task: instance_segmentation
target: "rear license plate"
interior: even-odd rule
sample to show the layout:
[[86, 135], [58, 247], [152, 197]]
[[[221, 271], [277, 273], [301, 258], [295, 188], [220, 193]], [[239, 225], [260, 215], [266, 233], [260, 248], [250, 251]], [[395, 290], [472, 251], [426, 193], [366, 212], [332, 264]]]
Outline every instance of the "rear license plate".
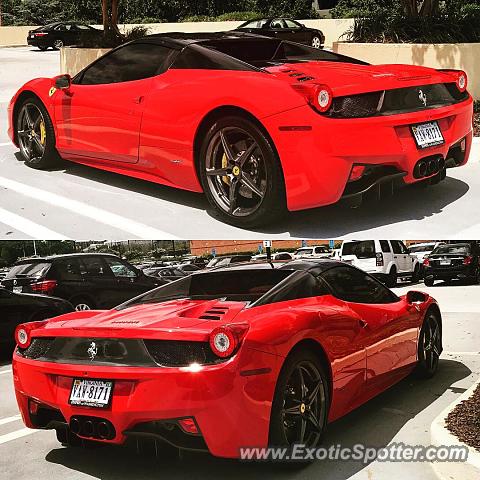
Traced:
[[451, 265], [451, 261], [449, 260], [441, 260], [440, 263], [440, 265]]
[[444, 144], [445, 142], [442, 133], [438, 124], [438, 122], [434, 121], [432, 122], [424, 123], [411, 126], [411, 130], [415, 140], [416, 144], [419, 149], [423, 149]]
[[14, 286], [13, 288], [13, 292], [16, 293], [22, 293], [23, 289], [23, 287], [19, 286]]
[[71, 405], [92, 407], [99, 408], [104, 408], [109, 406], [111, 399], [113, 387], [113, 382], [111, 381], [83, 379], [74, 379], [71, 390], [69, 402]]

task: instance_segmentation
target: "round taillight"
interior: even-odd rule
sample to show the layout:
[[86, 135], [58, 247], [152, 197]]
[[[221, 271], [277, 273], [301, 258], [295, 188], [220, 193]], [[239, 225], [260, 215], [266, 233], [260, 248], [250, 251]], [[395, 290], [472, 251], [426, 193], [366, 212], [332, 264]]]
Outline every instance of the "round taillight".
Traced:
[[328, 86], [324, 85], [319, 85], [317, 88], [315, 93], [314, 104], [316, 108], [319, 112], [323, 113], [327, 112], [330, 108], [332, 104], [333, 98], [333, 94], [331, 90]]
[[22, 348], [26, 348], [29, 344], [30, 342], [30, 338], [28, 333], [26, 329], [21, 327], [17, 329], [15, 337], [16, 337], [16, 344]]
[[234, 351], [237, 345], [237, 342], [235, 336], [231, 330], [227, 328], [223, 327], [215, 328], [210, 335], [210, 341], [209, 339], [210, 346], [214, 354], [221, 358], [225, 358], [231, 355]]
[[466, 90], [467, 86], [467, 76], [465, 72], [461, 71], [458, 75], [456, 84], [459, 91], [463, 92]]

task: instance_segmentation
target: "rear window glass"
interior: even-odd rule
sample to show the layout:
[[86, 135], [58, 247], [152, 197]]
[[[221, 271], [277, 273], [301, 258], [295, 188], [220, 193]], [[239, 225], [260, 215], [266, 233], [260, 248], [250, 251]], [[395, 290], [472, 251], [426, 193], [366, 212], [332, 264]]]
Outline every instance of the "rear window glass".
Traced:
[[443, 246], [440, 246], [435, 249], [432, 253], [433, 254], [455, 254], [466, 255], [470, 254], [471, 248], [467, 245], [447, 245]]
[[242, 39], [232, 39], [212, 40], [200, 43], [201, 45], [211, 49], [219, 51], [245, 62], [258, 67], [270, 66], [274, 64], [290, 62], [309, 61], [323, 61], [342, 62], [367, 64], [359, 60], [336, 54], [332, 52], [290, 42], [266, 38], [244, 38]]
[[258, 299], [290, 275], [293, 271], [272, 269], [255, 270], [250, 274], [244, 270], [218, 271], [191, 275], [147, 293], [131, 302], [124, 304], [122, 308], [137, 304], [162, 302], [175, 299], [187, 298], [192, 299], [219, 299], [243, 301], [254, 301]]
[[342, 249], [342, 255], [346, 256], [349, 255], [355, 255], [359, 259], [376, 258], [375, 245], [374, 241], [359, 241], [355, 242], [344, 243]]
[[410, 253], [415, 253], [420, 252], [431, 251], [433, 250], [435, 245], [433, 244], [425, 244], [427, 245], [415, 246], [410, 246], [408, 249]]
[[18, 277], [40, 277], [44, 275], [52, 264], [49, 262], [33, 262], [31, 263], [23, 263], [12, 267], [5, 277], [6, 279]]

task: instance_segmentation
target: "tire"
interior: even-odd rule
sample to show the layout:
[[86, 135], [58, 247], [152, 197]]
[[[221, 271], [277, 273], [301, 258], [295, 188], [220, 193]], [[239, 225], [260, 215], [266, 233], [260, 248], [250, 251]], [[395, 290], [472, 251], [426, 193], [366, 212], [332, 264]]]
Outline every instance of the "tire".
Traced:
[[432, 287], [434, 284], [435, 280], [433, 276], [427, 276], [424, 278], [424, 282], [425, 286], [430, 287]]
[[[243, 228], [253, 228], [273, 222], [286, 213], [286, 205], [284, 181], [279, 159], [273, 146], [263, 131], [254, 122], [239, 116], [229, 116], [217, 119], [208, 130], [200, 150], [199, 165], [200, 180], [208, 201], [222, 221]], [[251, 152], [242, 159], [242, 153], [247, 151]]]
[[[312, 352], [308, 350], [298, 350], [288, 356], [282, 368], [278, 378], [271, 410], [269, 438], [269, 446], [289, 447], [296, 443], [301, 443], [310, 448], [316, 447], [320, 442], [326, 427], [329, 407], [329, 389], [328, 382], [324, 367], [318, 357]], [[300, 391], [297, 373], [299, 369], [304, 372], [303, 377], [306, 385], [310, 385], [305, 394], [305, 400], [314, 392], [315, 388], [318, 388], [314, 403], [311, 407], [304, 401], [297, 403], [294, 398]], [[291, 402], [292, 407], [287, 407], [290, 413], [284, 414], [286, 402]], [[302, 369], [312, 367], [310, 376]], [[303, 427], [304, 439], [300, 438]], [[287, 429], [294, 435], [289, 437]], [[315, 422], [306, 418], [315, 418]], [[294, 422], [295, 427], [290, 426]], [[302, 427], [305, 421], [306, 426]], [[298, 413], [296, 412], [298, 404]], [[304, 436], [308, 433], [308, 437]]]
[[[416, 370], [417, 376], [424, 378], [430, 378], [434, 376], [437, 370], [440, 355], [442, 350], [441, 331], [441, 327], [440, 320], [437, 313], [432, 310], [428, 310], [421, 329], [417, 348], [418, 350], [418, 362]], [[437, 333], [431, 333], [435, 331]]]
[[475, 273], [473, 277], [472, 275], [471, 281], [470, 283], [474, 285], [480, 284], [480, 268], [478, 268]]
[[421, 274], [421, 272], [420, 265], [417, 263], [414, 269], [414, 271], [411, 279], [412, 283], [415, 283], [419, 281]]
[[[33, 96], [25, 99], [19, 106], [15, 121], [16, 129], [15, 134], [20, 146], [20, 153], [26, 165], [32, 168], [41, 170], [51, 168], [60, 164], [61, 160], [59, 155], [55, 147], [55, 134], [51, 118], [43, 104], [38, 98]], [[25, 109], [29, 112], [30, 121], [26, 120]], [[30, 127], [35, 133], [34, 137], [31, 134]], [[30, 145], [30, 153], [27, 146]]]
[[52, 318], [60, 314], [50, 311], [43, 311], [35, 314], [31, 317], [30, 321], [42, 321], [47, 319]]
[[392, 266], [388, 275], [387, 274], [386, 282], [385, 282], [387, 287], [390, 288], [392, 288], [396, 286], [397, 284], [397, 270], [395, 266]]
[[77, 297], [73, 298], [75, 299], [70, 300], [70, 302], [73, 306], [75, 311], [85, 311], [95, 309], [95, 304], [92, 299], [84, 296], [81, 296]]
[[64, 43], [63, 40], [59, 39], [58, 39], [53, 42], [53, 47], [55, 50], [59, 50], [60, 48], [64, 47]]
[[311, 42], [311, 46], [314, 48], [320, 49], [321, 47], [321, 39], [318, 35], [314, 35], [312, 38]]
[[48, 46], [38, 46], [38, 49], [41, 51], [46, 51], [48, 48]]

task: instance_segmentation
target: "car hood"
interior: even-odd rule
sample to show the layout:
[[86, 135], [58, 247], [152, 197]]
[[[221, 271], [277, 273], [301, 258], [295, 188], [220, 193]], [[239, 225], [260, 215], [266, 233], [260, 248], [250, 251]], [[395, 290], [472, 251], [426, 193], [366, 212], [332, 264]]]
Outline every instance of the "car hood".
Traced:
[[45, 326], [35, 332], [35, 336], [82, 336], [138, 338], [184, 339], [185, 335], [189, 340], [204, 339], [214, 328], [227, 324], [232, 323], [240, 311], [246, 306], [246, 302], [228, 302], [217, 300], [195, 300], [183, 299], [167, 301], [160, 303], [135, 305], [119, 310], [76, 312], [58, 317], [49, 321]]
[[[311, 61], [302, 63], [288, 63], [273, 67], [266, 68], [266, 70], [283, 80], [289, 82], [293, 85], [297, 84], [304, 85], [311, 83], [328, 85], [337, 96], [415, 86], [439, 83], [454, 82], [453, 76], [431, 68], [419, 66], [398, 64], [374, 65], [362, 65], [350, 63], [322, 61]], [[311, 77], [308, 81], [299, 81], [298, 78]], [[301, 77], [295, 74], [302, 74]]]

